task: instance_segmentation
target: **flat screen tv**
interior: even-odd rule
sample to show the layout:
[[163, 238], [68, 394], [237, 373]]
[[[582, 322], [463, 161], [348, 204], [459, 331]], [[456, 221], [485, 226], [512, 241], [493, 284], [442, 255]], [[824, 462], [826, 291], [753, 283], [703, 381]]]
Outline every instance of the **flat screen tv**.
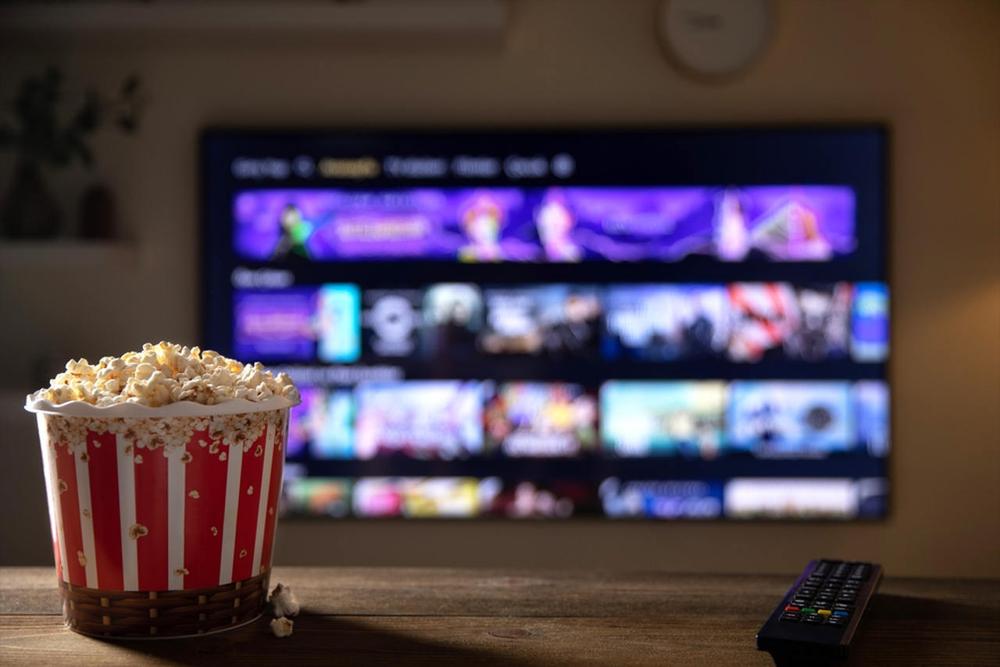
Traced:
[[873, 519], [887, 512], [889, 294], [886, 265], [886, 137], [879, 127], [624, 130], [296, 131], [208, 130], [202, 138], [203, 344], [245, 361], [258, 360], [291, 374], [304, 398], [291, 415], [282, 506], [287, 515], [366, 518], [604, 517], [673, 520], [744, 519]]

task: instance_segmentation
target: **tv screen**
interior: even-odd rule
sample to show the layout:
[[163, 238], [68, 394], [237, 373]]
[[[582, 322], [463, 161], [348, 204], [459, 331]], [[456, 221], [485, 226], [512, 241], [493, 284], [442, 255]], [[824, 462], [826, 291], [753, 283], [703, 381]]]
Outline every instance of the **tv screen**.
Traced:
[[260, 361], [290, 374], [302, 391], [302, 402], [291, 414], [282, 510], [290, 515], [367, 518], [592, 517], [667, 519], [858, 519], [883, 517], [887, 510], [889, 294], [885, 258], [885, 136], [877, 126], [844, 128], [522, 131], [207, 131], [203, 138], [203, 338], [206, 345], [244, 361]]

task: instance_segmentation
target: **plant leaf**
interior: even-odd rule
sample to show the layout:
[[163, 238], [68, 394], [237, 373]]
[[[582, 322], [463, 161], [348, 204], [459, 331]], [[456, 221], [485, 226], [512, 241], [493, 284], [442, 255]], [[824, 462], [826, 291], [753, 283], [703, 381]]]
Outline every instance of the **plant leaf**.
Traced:
[[121, 91], [124, 96], [130, 97], [137, 93], [140, 85], [140, 80], [137, 74], [134, 73], [127, 76], [122, 85]]
[[137, 120], [133, 114], [125, 112], [119, 115], [116, 121], [119, 128], [123, 131], [130, 134], [134, 133], [137, 128]]

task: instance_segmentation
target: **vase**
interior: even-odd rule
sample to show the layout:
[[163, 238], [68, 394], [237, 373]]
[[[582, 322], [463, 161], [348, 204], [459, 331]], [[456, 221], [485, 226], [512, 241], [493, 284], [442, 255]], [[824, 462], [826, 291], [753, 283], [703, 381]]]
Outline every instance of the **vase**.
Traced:
[[0, 233], [3, 237], [15, 239], [38, 238], [50, 238], [56, 236], [60, 228], [61, 216], [58, 206], [48, 188], [39, 165], [32, 160], [19, 160], [16, 166], [0, 207]]

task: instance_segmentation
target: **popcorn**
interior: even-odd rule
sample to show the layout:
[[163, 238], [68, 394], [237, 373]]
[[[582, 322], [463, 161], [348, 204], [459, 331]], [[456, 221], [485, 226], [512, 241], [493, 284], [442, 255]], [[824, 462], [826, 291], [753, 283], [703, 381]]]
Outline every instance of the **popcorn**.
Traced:
[[300, 610], [300, 605], [291, 588], [279, 583], [272, 592], [270, 596], [270, 600], [273, 612], [276, 617], [292, 617], [297, 616]]
[[273, 619], [270, 623], [271, 630], [275, 637], [282, 638], [290, 636], [293, 631], [294, 622], [287, 618], [282, 617]]
[[64, 371], [51, 380], [49, 387], [38, 391], [28, 397], [29, 402], [46, 400], [56, 405], [78, 400], [100, 407], [129, 403], [157, 407], [176, 402], [189, 401], [205, 405], [212, 405], [238, 399], [260, 402], [277, 395], [298, 404], [299, 393], [286, 373], [275, 376], [259, 363], [245, 365], [212, 351], [164, 342], [155, 345], [146, 343], [140, 351], [129, 352], [119, 357], [104, 357], [94, 366], [85, 359], [68, 361]]

